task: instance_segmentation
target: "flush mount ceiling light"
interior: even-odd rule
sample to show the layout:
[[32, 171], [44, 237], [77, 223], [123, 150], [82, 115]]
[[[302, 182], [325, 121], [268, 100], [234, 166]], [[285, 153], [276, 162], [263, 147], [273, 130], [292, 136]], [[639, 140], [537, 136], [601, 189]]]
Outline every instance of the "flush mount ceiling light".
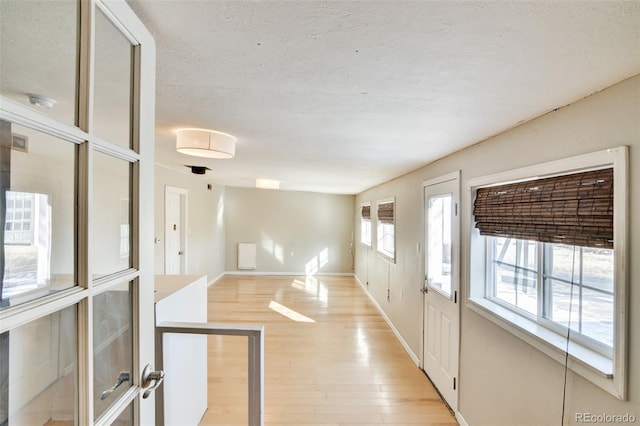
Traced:
[[280, 181], [268, 179], [256, 179], [256, 188], [271, 189], [279, 189], [280, 185]]
[[235, 148], [236, 138], [228, 134], [212, 130], [188, 128], [178, 130], [177, 135], [176, 150], [181, 153], [194, 156], [219, 159], [226, 159], [235, 157]]
[[27, 94], [30, 104], [38, 106], [44, 108], [50, 109], [58, 102], [54, 99], [46, 96], [35, 94]]

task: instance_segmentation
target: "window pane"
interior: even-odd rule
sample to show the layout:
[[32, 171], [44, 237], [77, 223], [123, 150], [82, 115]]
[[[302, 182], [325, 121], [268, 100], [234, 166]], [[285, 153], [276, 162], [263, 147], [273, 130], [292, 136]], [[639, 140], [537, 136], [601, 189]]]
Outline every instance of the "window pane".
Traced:
[[94, 297], [94, 313], [93, 326], [94, 340], [93, 344], [94, 370], [94, 400], [95, 418], [97, 418], [123, 394], [132, 386], [131, 375], [133, 358], [132, 349], [132, 307], [131, 296], [132, 284], [124, 283]]
[[3, 122], [1, 123], [29, 138], [28, 152], [12, 149], [2, 140], [2, 176], [0, 196], [0, 207], [0, 218], [4, 251], [4, 258], [0, 259], [2, 279], [0, 289], [2, 301], [0, 309], [15, 305], [65, 289], [75, 286], [75, 175], [76, 145], [36, 131]]
[[545, 279], [545, 317], [562, 325], [568, 328], [570, 320], [571, 329], [575, 331], [580, 331], [580, 290], [579, 286], [552, 279]]
[[537, 243], [533, 241], [520, 240], [508, 238], [501, 238], [495, 237], [493, 239], [495, 243], [495, 255], [494, 259], [499, 262], [514, 265], [534, 271], [537, 269]]
[[367, 245], [371, 245], [371, 221], [369, 220], [365, 220], [361, 219], [361, 242]]
[[580, 247], [569, 246], [558, 244], [544, 243], [545, 257], [545, 274], [552, 277], [570, 282], [578, 282], [580, 279], [580, 265], [581, 261], [580, 252]]
[[537, 246], [536, 242], [504, 238], [492, 238], [492, 249], [493, 267], [492, 272], [494, 289], [493, 293], [494, 297], [532, 314], [536, 316], [537, 310]]
[[[0, 5], [0, 94], [48, 115], [66, 124], [75, 125], [77, 68], [78, 58], [78, 3], [73, 1], [43, 1], [1, 0]], [[41, 95], [52, 99], [56, 102], [50, 109], [31, 104], [28, 94]]]
[[96, 151], [94, 157], [93, 210], [93, 254], [92, 252], [94, 278], [125, 270], [131, 266], [129, 249], [131, 244], [131, 238], [129, 233], [131, 210], [130, 196], [131, 180], [131, 163]]
[[582, 334], [601, 342], [611, 347], [613, 346], [613, 325], [614, 321], [613, 302], [613, 295], [607, 294], [587, 289], [584, 289], [582, 303]]
[[60, 311], [11, 330], [0, 335], [0, 412], [0, 425], [28, 425], [77, 424], [76, 400], [77, 396], [77, 360], [76, 356], [77, 340], [77, 332], [76, 306], [71, 306]]
[[427, 248], [428, 252], [427, 267], [427, 280], [428, 284], [447, 296], [451, 296], [451, 267], [452, 249], [451, 244], [452, 234], [452, 194], [428, 197], [428, 211]]
[[593, 248], [583, 248], [583, 275], [582, 279], [584, 285], [592, 287], [612, 293], [614, 289], [614, 259], [613, 250]]
[[393, 259], [394, 255], [395, 245], [395, 228], [394, 224], [384, 223], [379, 222], [378, 225], [377, 236], [378, 234], [378, 241], [377, 248], [380, 252]]
[[128, 41], [113, 25], [97, 7], [96, 15], [95, 46], [96, 50], [95, 59], [94, 130], [97, 136], [126, 148], [131, 148], [131, 122], [132, 46]]

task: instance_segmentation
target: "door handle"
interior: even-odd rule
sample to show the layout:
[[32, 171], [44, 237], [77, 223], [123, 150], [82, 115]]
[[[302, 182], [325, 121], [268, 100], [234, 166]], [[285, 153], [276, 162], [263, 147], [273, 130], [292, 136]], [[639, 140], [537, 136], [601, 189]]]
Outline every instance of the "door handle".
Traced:
[[178, 255], [182, 255], [184, 252], [183, 251], [179, 251], [178, 254]]
[[100, 399], [103, 400], [107, 398], [112, 393], [120, 386], [125, 382], [129, 381], [130, 379], [130, 374], [128, 371], [124, 371], [119, 373], [116, 383], [110, 388], [102, 392]]
[[153, 391], [159, 387], [162, 383], [164, 379], [165, 375], [164, 371], [160, 370], [156, 371], [151, 371], [152, 368], [150, 364], [147, 364], [144, 369], [142, 375], [142, 388], [146, 390], [143, 394], [143, 399], [147, 399]]

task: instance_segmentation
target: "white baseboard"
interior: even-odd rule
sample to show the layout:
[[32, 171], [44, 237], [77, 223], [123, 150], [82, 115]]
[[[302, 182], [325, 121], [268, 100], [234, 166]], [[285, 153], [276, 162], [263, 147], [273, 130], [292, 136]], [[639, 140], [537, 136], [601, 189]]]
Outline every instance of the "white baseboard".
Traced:
[[455, 417], [458, 422], [460, 426], [469, 426], [468, 422], [467, 422], [459, 411], [457, 411]]
[[308, 275], [304, 272], [270, 272], [266, 271], [244, 270], [236, 270], [232, 271], [225, 271], [224, 275], [235, 275], [258, 276], [319, 276], [317, 277], [326, 276], [354, 276], [354, 273], [343, 273], [321, 272], [312, 275]]
[[207, 284], [207, 287], [209, 287], [213, 285], [222, 278], [224, 277], [225, 273], [226, 272], [223, 272], [216, 277]]
[[414, 363], [419, 367], [420, 363], [419, 357], [413, 352], [408, 344], [403, 337], [396, 328], [390, 319], [379, 304], [365, 286], [359, 279], [355, 274], [354, 277], [358, 283], [374, 305], [391, 329], [394, 334]]

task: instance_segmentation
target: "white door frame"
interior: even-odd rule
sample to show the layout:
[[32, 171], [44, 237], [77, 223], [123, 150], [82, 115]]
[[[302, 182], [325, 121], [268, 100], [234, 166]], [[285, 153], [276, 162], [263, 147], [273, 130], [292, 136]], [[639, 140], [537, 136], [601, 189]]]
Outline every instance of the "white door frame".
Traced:
[[164, 254], [165, 254], [164, 270], [167, 274], [167, 269], [169, 254], [167, 247], [168, 237], [167, 230], [170, 225], [168, 219], [167, 211], [168, 207], [167, 196], [169, 194], [175, 194], [180, 196], [180, 240], [181, 252], [182, 252], [180, 260], [180, 274], [187, 274], [187, 258], [188, 254], [187, 250], [188, 236], [188, 191], [187, 189], [165, 185], [165, 197], [164, 212], [165, 224], [164, 228], [165, 236]]
[[[457, 347], [458, 351], [457, 356], [456, 373], [455, 396], [453, 401], [445, 401], [455, 413], [457, 411], [459, 398], [460, 382], [459, 366], [460, 354], [460, 292], [461, 284], [460, 245], [461, 241], [460, 200], [460, 183], [461, 171], [459, 170], [431, 179], [422, 182], [422, 220], [423, 252], [421, 264], [422, 277], [421, 286], [423, 289], [426, 285], [426, 256], [427, 252], [426, 205], [427, 199], [425, 195], [425, 188], [453, 181], [456, 181], [454, 197], [454, 207], [456, 210], [452, 224], [452, 299], [455, 299], [455, 305], [457, 309]], [[424, 294], [422, 298], [421, 337], [421, 355], [419, 365], [422, 370], [425, 371], [425, 356], [424, 352], [426, 331], [424, 326], [427, 313]]]

